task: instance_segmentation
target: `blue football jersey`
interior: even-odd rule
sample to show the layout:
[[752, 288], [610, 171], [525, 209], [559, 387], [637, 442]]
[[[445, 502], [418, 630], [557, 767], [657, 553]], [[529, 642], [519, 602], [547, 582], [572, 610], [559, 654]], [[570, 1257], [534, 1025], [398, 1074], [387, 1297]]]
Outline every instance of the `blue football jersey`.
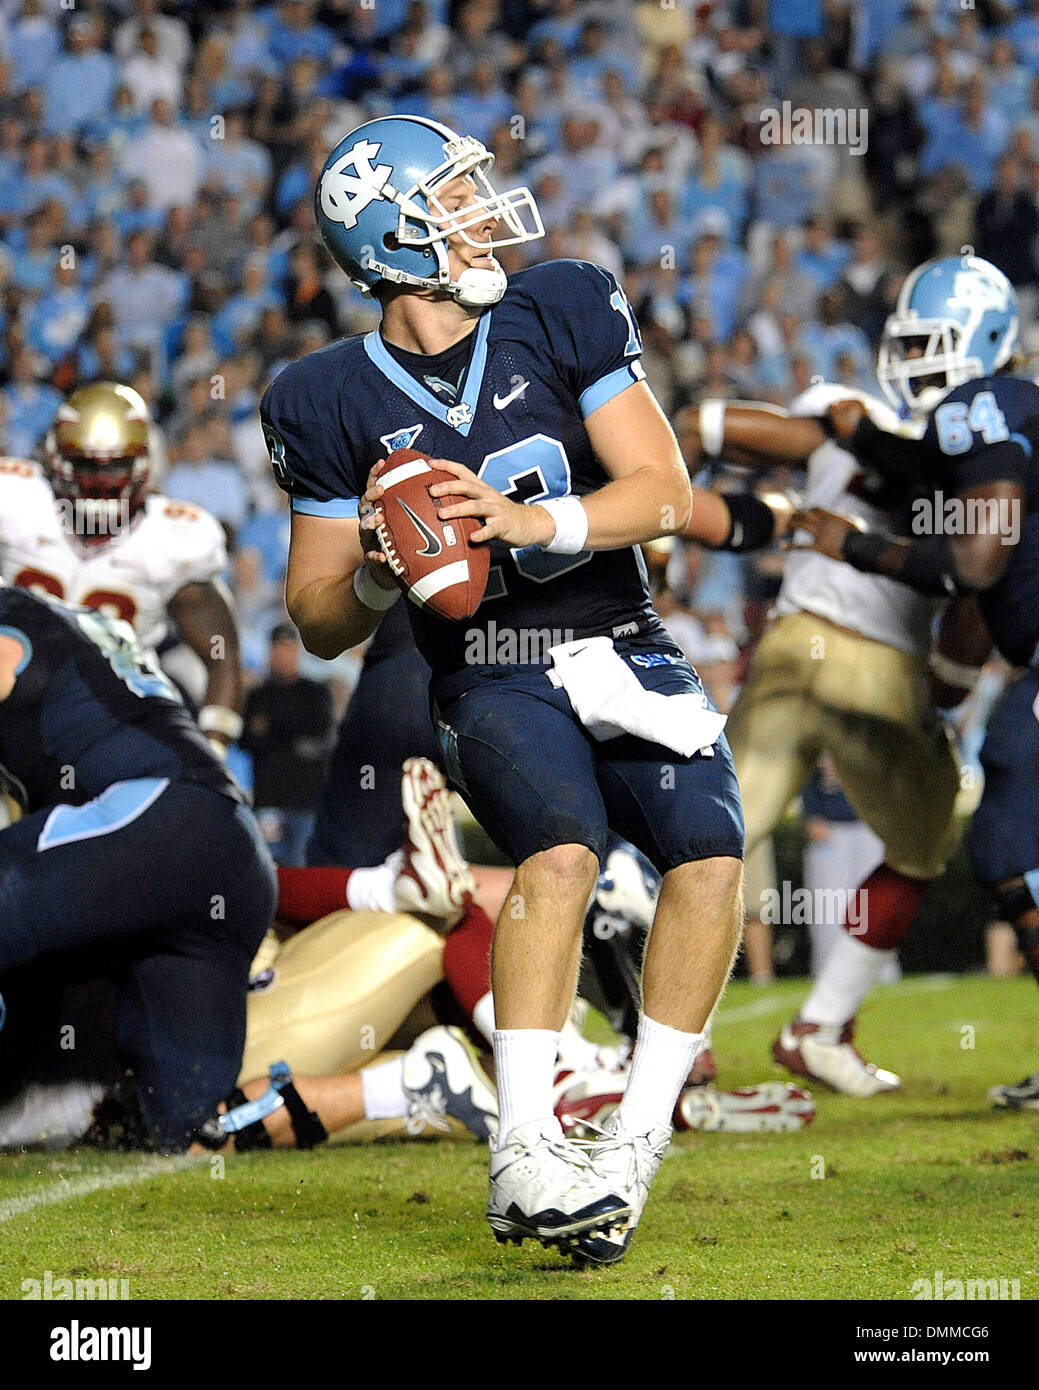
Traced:
[[188, 712], [177, 690], [138, 646], [129, 625], [109, 619], [94, 609], [78, 608], [13, 586], [0, 586], [0, 633], [18, 640], [25, 652], [10, 696], [0, 704], [0, 779], [27, 812], [56, 803], [81, 805], [117, 782], [147, 777], [199, 783], [243, 803], [246, 799]]
[[924, 441], [931, 464], [929, 482], [946, 501], [974, 486], [1003, 480], [1018, 484], [1024, 493], [1019, 516], [1000, 517], [1009, 545], [1016, 539], [1005, 574], [994, 586], [978, 594], [979, 603], [997, 648], [1012, 665], [1023, 666], [1036, 663], [1039, 644], [1039, 387], [1031, 381], [999, 374], [960, 385], [943, 398], [929, 419]]
[[[259, 410], [274, 470], [295, 511], [319, 516], [354, 517], [371, 468], [394, 449], [407, 447], [464, 464], [509, 498], [525, 503], [593, 492], [610, 480], [593, 452], [583, 421], [599, 407], [644, 377], [639, 332], [623, 290], [606, 270], [575, 260], [536, 265], [511, 277], [503, 299], [480, 316], [462, 389], [454, 406], [434, 394], [391, 356], [378, 332], [340, 340], [286, 367], [267, 390]], [[418, 647], [438, 675], [461, 668], [475, 632], [549, 630], [567, 638], [644, 633], [660, 627], [650, 605], [645, 568], [638, 547], [555, 556], [534, 547], [516, 549], [494, 540], [486, 598], [472, 620], [452, 624], [409, 603], [408, 610]], [[501, 644], [494, 639], [482, 645], [491, 664]]]

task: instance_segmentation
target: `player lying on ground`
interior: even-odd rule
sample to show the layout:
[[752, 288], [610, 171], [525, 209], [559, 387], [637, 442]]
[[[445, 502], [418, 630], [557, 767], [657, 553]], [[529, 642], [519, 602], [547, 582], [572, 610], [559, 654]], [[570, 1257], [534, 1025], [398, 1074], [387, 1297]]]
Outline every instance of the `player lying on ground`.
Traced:
[[[1001, 917], [1013, 924], [1023, 956], [1039, 981], [1039, 822], [1034, 809], [1039, 777], [1039, 571], [1039, 386], [1011, 374], [1018, 332], [1017, 295], [1001, 271], [982, 259], [964, 255], [927, 262], [907, 277], [881, 346], [879, 373], [889, 395], [926, 416], [926, 430], [917, 442], [885, 431], [853, 405], [833, 410], [831, 424], [863, 463], [897, 479], [914, 481], [924, 489], [911, 537], [868, 525], [820, 506], [798, 518], [819, 553], [838, 558], [866, 575], [893, 578], [925, 595], [973, 595], [999, 654], [1021, 672], [992, 714], [981, 756], [985, 787], [971, 826], [970, 851], [976, 875], [995, 897]], [[989, 1093], [997, 1105], [1039, 1108], [1039, 1072], [1016, 1084]]]
[[[9, 974], [76, 957], [104, 957], [117, 981], [116, 1026], [119, 1055], [133, 1073], [135, 1094], [148, 1140], [158, 1148], [182, 1148], [232, 1087], [238, 1074], [245, 1034], [245, 996], [250, 963], [273, 917], [275, 870], [241, 792], [190, 717], [176, 688], [141, 651], [128, 624], [6, 585], [0, 588], [0, 757], [7, 790], [22, 807], [22, 819], [0, 832], [0, 875], [4, 883], [4, 909], [0, 922], [0, 991], [10, 988], [11, 1006], [0, 1039], [3, 1085], [19, 1084], [45, 1021], [19, 1004], [17, 980], [8, 986]], [[57, 1047], [58, 1019], [46, 1045]]]
[[[840, 558], [793, 549], [786, 560], [775, 621], [754, 652], [747, 680], [730, 716], [728, 731], [740, 783], [750, 851], [771, 833], [826, 751], [859, 815], [885, 843], [885, 859], [852, 897], [844, 931], [800, 1012], [773, 1045], [773, 1058], [791, 1070], [852, 1096], [866, 1097], [899, 1087], [899, 1077], [864, 1060], [853, 1043], [855, 1015], [909, 930], [930, 881], [941, 872], [954, 845], [958, 764], [934, 705], [930, 673], [969, 685], [986, 656], [989, 643], [974, 600], [927, 597], [890, 578], [862, 574]], [[866, 471], [833, 437], [826, 411], [832, 402], [849, 397], [847, 388], [819, 383], [794, 401], [789, 412], [750, 403], [706, 402], [682, 413], [677, 428], [687, 459], [718, 458], [759, 467], [781, 462], [806, 468], [805, 507], [838, 507], [865, 527], [909, 527], [912, 489]], [[775, 509], [749, 493], [739, 501], [723, 500], [731, 516], [731, 548], [756, 548], [773, 536]], [[725, 521], [716, 496], [697, 529], [697, 506], [687, 535], [718, 544]], [[859, 408], [899, 429], [898, 420], [881, 400], [858, 392]], [[943, 608], [938, 644], [932, 653], [932, 629]]]
[[[347, 1142], [387, 1136], [452, 1134], [452, 1118], [483, 1139], [497, 1126], [497, 1100], [464, 1032], [443, 1022], [457, 1019], [474, 1038], [494, 1032], [489, 969], [491, 922], [468, 901], [473, 882], [453, 834], [449, 796], [435, 767], [414, 759], [404, 769], [402, 784], [408, 827], [404, 845], [381, 870], [279, 870], [278, 934], [270, 932], [252, 964], [240, 1087], [219, 1112], [231, 1116], [205, 1128], [208, 1142], [240, 1149], [318, 1143], [326, 1134]], [[119, 1071], [113, 1038], [108, 1062], [98, 1020], [104, 1015], [105, 984], [70, 998], [52, 967], [49, 993], [62, 999], [57, 1015], [80, 1031], [79, 1014], [85, 1014], [91, 1046], [30, 1061], [32, 1082], [0, 1110], [0, 1148], [42, 1144], [54, 1148], [81, 1141], [137, 1148], [147, 1143], [125, 1083], [107, 1089], [101, 1078]], [[618, 845], [609, 853], [588, 913], [586, 938], [601, 947], [600, 970], [612, 999], [617, 975], [626, 997], [633, 968], [626, 941], [644, 931], [651, 919], [659, 878], [633, 848]], [[629, 1046], [598, 1048], [569, 1025], [561, 1035], [554, 1094], [555, 1111], [569, 1133], [606, 1118], [623, 1095]], [[675, 1127], [762, 1133], [800, 1127], [815, 1113], [805, 1094], [773, 1083], [733, 1093], [687, 1087], [676, 1106]], [[290, 1064], [273, 1085], [265, 1073], [278, 1058]], [[41, 990], [33, 1006], [51, 1017], [47, 992]], [[614, 1014], [622, 1023], [633, 1007], [627, 997]], [[28, 1007], [24, 988], [11, 995], [15, 1007]], [[427, 924], [455, 925], [445, 940]], [[382, 1055], [405, 1044], [425, 1028], [403, 1055]], [[359, 897], [358, 910], [341, 910], [340, 904]]]
[[[603, 1257], [622, 1255], [670, 1136], [671, 1116], [738, 945], [742, 825], [729, 751], [692, 672], [653, 614], [635, 545], [682, 528], [689, 517], [689, 488], [677, 443], [643, 379], [638, 331], [623, 293], [606, 271], [571, 261], [532, 267], [507, 281], [493, 251], [543, 232], [528, 189], [495, 195], [485, 177], [493, 159], [480, 143], [429, 121], [397, 116], [370, 123], [347, 135], [328, 159], [315, 196], [319, 228], [335, 260], [381, 302], [382, 329], [287, 366], [260, 406], [276, 474], [294, 501], [286, 601], [308, 648], [329, 657], [367, 637], [398, 594], [377, 545], [380, 459], [415, 440], [455, 478], [448, 489], [466, 500], [441, 509], [443, 520], [477, 516], [476, 542], [490, 542], [493, 587], [472, 621], [451, 625], [410, 607], [417, 644], [433, 670], [432, 694], [453, 782], [517, 869], [515, 889], [523, 915], [500, 914], [494, 941], [495, 1055], [502, 1128], [492, 1156], [488, 1217], [499, 1239], [534, 1237], [563, 1247], [609, 1245]], [[590, 1153], [566, 1142], [551, 1111], [557, 1040], [574, 996], [584, 913], [604, 851], [608, 824], [640, 847], [665, 876], [643, 971], [644, 1007], [626, 1095], [601, 1143]], [[604, 640], [592, 650], [637, 681], [639, 716], [663, 694], [698, 706], [700, 730], [691, 746], [655, 724], [604, 741], [590, 733], [573, 710], [579, 672], [567, 673], [572, 696], [549, 680], [546, 662], [507, 666], [498, 660], [488, 627], [516, 632], [549, 629]], [[480, 640], [486, 661], [465, 659]], [[640, 717], [617, 711], [632, 729]]]
[[241, 678], [237, 626], [221, 576], [227, 565], [224, 533], [217, 520], [197, 506], [172, 500], [151, 490], [150, 414], [142, 397], [131, 388], [114, 382], [99, 382], [76, 389], [61, 406], [42, 446], [42, 464], [22, 459], [0, 458], [0, 574], [9, 583], [109, 613], [130, 623], [146, 653], [168, 645], [172, 625], [205, 671], [199, 724], [221, 754], [240, 732]]

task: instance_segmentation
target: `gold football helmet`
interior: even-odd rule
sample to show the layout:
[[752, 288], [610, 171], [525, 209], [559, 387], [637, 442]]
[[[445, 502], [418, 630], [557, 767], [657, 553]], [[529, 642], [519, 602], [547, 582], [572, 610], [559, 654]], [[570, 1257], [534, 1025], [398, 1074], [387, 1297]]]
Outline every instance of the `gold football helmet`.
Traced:
[[75, 533], [88, 542], [106, 540], [125, 528], [144, 505], [150, 477], [150, 413], [142, 396], [130, 387], [112, 382], [98, 382], [76, 389], [60, 407], [44, 444], [45, 462], [56, 496], [73, 503]]

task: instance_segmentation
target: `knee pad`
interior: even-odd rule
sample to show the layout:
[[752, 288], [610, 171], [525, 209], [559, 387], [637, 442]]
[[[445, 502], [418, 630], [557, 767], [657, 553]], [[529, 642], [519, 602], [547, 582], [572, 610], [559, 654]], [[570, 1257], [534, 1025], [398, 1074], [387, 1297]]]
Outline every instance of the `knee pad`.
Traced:
[[209, 1149], [221, 1149], [229, 1137], [233, 1138], [236, 1153], [272, 1147], [272, 1141], [263, 1123], [265, 1118], [284, 1106], [288, 1110], [297, 1149], [311, 1149], [327, 1139], [328, 1132], [315, 1112], [308, 1110], [293, 1083], [288, 1065], [283, 1061], [270, 1065], [270, 1088], [259, 1097], [249, 1102], [237, 1087], [228, 1099], [226, 1112], [207, 1121], [195, 1134], [195, 1139]]

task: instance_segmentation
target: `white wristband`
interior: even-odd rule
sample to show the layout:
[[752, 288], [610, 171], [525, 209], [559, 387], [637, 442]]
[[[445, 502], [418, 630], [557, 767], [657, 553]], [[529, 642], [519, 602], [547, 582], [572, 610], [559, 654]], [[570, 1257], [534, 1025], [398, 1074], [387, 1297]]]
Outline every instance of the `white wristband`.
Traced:
[[362, 563], [353, 575], [353, 589], [356, 596], [363, 605], [374, 611], [382, 612], [388, 610], [400, 598], [401, 590], [396, 585], [391, 589], [387, 589], [380, 585], [370, 573], [366, 564]]
[[589, 524], [588, 515], [578, 496], [559, 497], [536, 503], [550, 513], [556, 528], [553, 540], [541, 548], [546, 552], [557, 554], [576, 554], [581, 552], [587, 539]]
[[726, 401], [722, 399], [709, 399], [702, 402], [699, 407], [699, 430], [703, 452], [712, 458], [717, 458], [721, 453], [724, 442], [724, 421], [726, 406]]
[[243, 729], [243, 721], [241, 716], [229, 708], [216, 705], [207, 705], [199, 712], [198, 725], [205, 734], [220, 734], [232, 742], [239, 738]]

